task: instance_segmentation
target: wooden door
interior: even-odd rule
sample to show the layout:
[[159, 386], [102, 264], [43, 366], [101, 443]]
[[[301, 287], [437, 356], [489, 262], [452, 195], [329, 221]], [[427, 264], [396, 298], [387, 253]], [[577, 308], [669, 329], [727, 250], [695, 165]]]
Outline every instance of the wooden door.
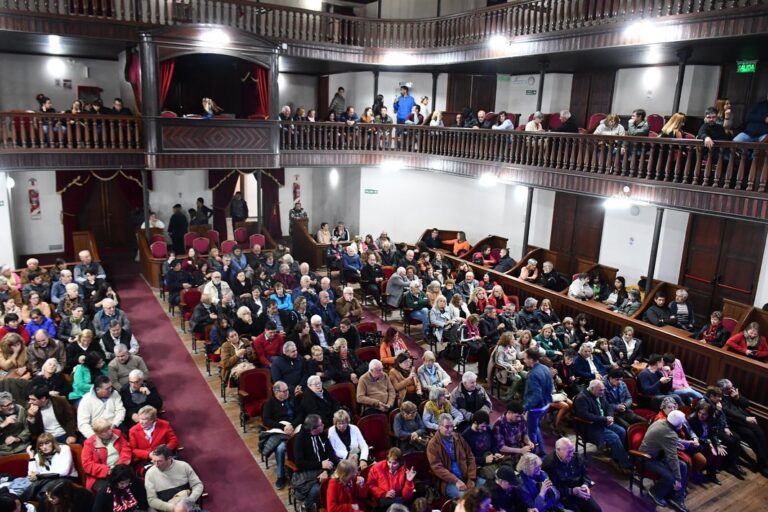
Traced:
[[693, 214], [689, 222], [681, 271], [680, 284], [687, 288], [696, 313], [696, 323], [701, 324], [707, 321], [710, 313], [715, 310], [721, 310], [724, 297], [747, 305], [753, 303], [762, 261], [762, 251], [766, 238], [766, 227], [761, 224], [709, 216]]
[[591, 73], [587, 72], [580, 72], [573, 75], [571, 99], [569, 108], [573, 118], [579, 127], [586, 127], [589, 114], [589, 91], [591, 79]]
[[470, 107], [476, 110], [484, 110], [488, 112], [493, 112], [495, 107], [496, 87], [496, 83], [497, 79], [496, 75], [472, 75], [452, 73], [448, 75], [448, 81], [446, 111], [451, 113], [460, 112], [465, 108]]
[[487, 112], [493, 112], [495, 108], [496, 89], [497, 79], [497, 75], [473, 75], [472, 80], [471, 105], [477, 110], [484, 110]]
[[550, 245], [550, 249], [564, 255], [557, 270], [569, 276], [575, 272], [577, 265], [577, 258], [598, 263], [599, 258], [605, 210], [601, 199], [592, 197], [558, 192], [556, 196], [553, 219], [557, 219], [552, 226]]
[[615, 70], [608, 71], [599, 71], [575, 73], [573, 79], [570, 106], [570, 110], [579, 127], [586, 127], [589, 117], [596, 113], [611, 113], [615, 74]]
[[135, 248], [135, 229], [131, 214], [132, 210], [115, 180], [105, 181], [97, 180], [83, 210], [78, 215], [78, 229], [92, 231], [99, 248]]
[[459, 112], [472, 104], [467, 102], [471, 98], [472, 90], [472, 76], [463, 74], [450, 73], [448, 76], [446, 111], [454, 113]]
[[329, 92], [329, 75], [324, 75], [319, 78], [316, 105], [317, 103], [317, 120], [326, 120], [329, 113], [329, 107], [331, 99]]

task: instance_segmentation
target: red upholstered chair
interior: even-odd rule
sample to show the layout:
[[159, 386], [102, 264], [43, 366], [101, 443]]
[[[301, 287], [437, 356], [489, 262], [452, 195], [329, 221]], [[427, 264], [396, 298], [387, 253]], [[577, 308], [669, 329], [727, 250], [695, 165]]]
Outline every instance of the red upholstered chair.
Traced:
[[247, 231], [245, 228], [239, 227], [241, 228], [236, 228], [234, 231], [234, 237], [236, 242], [240, 244], [245, 244], [248, 240], [248, 236]]
[[342, 405], [347, 407], [355, 417], [358, 415], [358, 405], [356, 401], [356, 386], [351, 383], [339, 383], [331, 385], [327, 389], [328, 393], [338, 401]]
[[516, 312], [520, 310], [520, 301], [517, 295], [509, 295], [508, 297], [511, 303], [514, 303], [516, 308], [515, 310]]
[[647, 121], [649, 125], [650, 131], [656, 132], [660, 132], [663, 127], [664, 123], [664, 118], [657, 114], [651, 114], [647, 116]]
[[361, 362], [370, 363], [371, 360], [378, 358], [379, 352], [378, 347], [362, 347], [357, 349], [355, 353], [358, 358]]
[[220, 243], [220, 235], [219, 231], [212, 229], [208, 231], [207, 236], [210, 241], [211, 245], [211, 247], [219, 247]]
[[181, 322], [182, 332], [186, 333], [185, 326], [186, 322], [190, 320], [193, 310], [200, 302], [202, 293], [196, 288], [191, 288], [187, 290], [183, 290], [180, 294]]
[[635, 404], [634, 399], [636, 396], [636, 388], [637, 390], [636, 381], [634, 378], [624, 378], [624, 383], [625, 383], [630, 394], [633, 397], [633, 412], [638, 415], [649, 421], [656, 415], [656, 412], [649, 409], [638, 408], [636, 402]]
[[165, 241], [154, 241], [150, 246], [151, 253], [153, 258], [158, 258], [162, 259], [167, 257], [167, 245]]
[[220, 354], [215, 353], [208, 348], [212, 343], [210, 339], [210, 335], [213, 325], [206, 327], [204, 344], [206, 345], [206, 359], [205, 363], [207, 372], [210, 377], [211, 373], [211, 365], [212, 363], [216, 364], [220, 362], [221, 358]]
[[548, 119], [549, 129], [552, 130], [556, 130], [560, 128], [562, 124], [559, 113], [550, 113], [552, 114], [548, 114]]
[[696, 139], [696, 135], [693, 134], [689, 132], [683, 132], [684, 137], [685, 139], [694, 140]]
[[382, 266], [382, 271], [386, 280], [390, 278], [391, 276], [395, 271], [396, 270], [394, 266]]
[[722, 324], [724, 329], [733, 334], [737, 326], [737, 320], [729, 317], [724, 317], [722, 320]]
[[165, 236], [161, 234], [156, 234], [151, 236], [151, 243], [159, 241], [161, 242], [165, 242]]
[[639, 450], [640, 446], [649, 426], [649, 424], [639, 423], [631, 425], [627, 431], [627, 440], [628, 452], [633, 462], [633, 468], [629, 480], [630, 492], [632, 492], [634, 485], [637, 483], [641, 496], [645, 490], [643, 482], [644, 478], [648, 478], [652, 480], [656, 480], [660, 477], [654, 473], [645, 469], [645, 465], [646, 461], [651, 460], [653, 456]]
[[211, 244], [210, 239], [201, 237], [196, 237], [193, 241], [192, 247], [194, 248], [196, 253], [200, 256], [207, 255], [209, 251]]
[[221, 247], [221, 253], [224, 254], [230, 254], [233, 250], [233, 249], [238, 243], [234, 240], [226, 240], [222, 242]]
[[659, 137], [659, 133], [655, 132], [656, 131], [650, 130], [648, 136], [650, 138], [657, 138]]
[[161, 112], [161, 117], [164, 118], [176, 118], [178, 117], [176, 113], [172, 111], [165, 110]]
[[257, 244], [261, 247], [264, 248], [264, 247], [266, 243], [265, 237], [263, 234], [257, 233], [258, 234], [254, 234], [249, 237], [249, 247], [252, 247]]
[[188, 249], [193, 246], [193, 243], [195, 239], [199, 237], [199, 234], [195, 232], [186, 232], [183, 238], [183, 241], [185, 249]]
[[525, 132], [525, 123], [522, 123], [516, 127], [515, 131]]
[[0, 457], [0, 473], [7, 474], [17, 478], [26, 477], [28, 473], [27, 471], [29, 459], [29, 457], [25, 452], [20, 454], [17, 454]]
[[377, 324], [374, 322], [361, 322], [357, 326], [357, 331], [361, 334], [379, 331], [378, 330]]
[[587, 128], [587, 132], [590, 133], [594, 132], [594, 131], [600, 123], [602, 121], [606, 118], [606, 113], [597, 113], [591, 115], [588, 122]]
[[239, 388], [238, 392], [240, 403], [240, 422], [244, 433], [246, 432], [248, 419], [261, 416], [262, 406], [270, 399], [272, 391], [272, 382], [270, 370], [263, 368], [255, 368], [241, 373], [239, 380]]
[[373, 414], [363, 417], [356, 423], [363, 437], [371, 448], [371, 454], [377, 460], [382, 460], [386, 459], [387, 453], [392, 446], [390, 438], [388, 434], [389, 430], [388, 422], [389, 422], [388, 416], [384, 414]]
[[507, 113], [507, 119], [509, 119], [514, 127], [515, 126], [517, 125], [517, 117], [515, 114], [511, 113]]

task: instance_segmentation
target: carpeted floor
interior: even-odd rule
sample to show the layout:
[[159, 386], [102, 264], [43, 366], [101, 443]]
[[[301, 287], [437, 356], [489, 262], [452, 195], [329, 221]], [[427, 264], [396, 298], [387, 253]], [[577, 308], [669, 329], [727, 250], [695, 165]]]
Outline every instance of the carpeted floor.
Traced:
[[273, 484], [267, 479], [209, 387], [182, 341], [149, 287], [138, 274], [138, 266], [129, 260], [110, 261], [108, 273], [118, 287], [122, 306], [128, 313], [135, 334], [141, 345], [141, 352], [150, 370], [151, 378], [162, 395], [167, 413], [164, 417], [171, 422], [185, 448], [183, 458], [192, 465], [204, 483], [209, 496], [204, 503], [205, 509], [214, 512], [254, 510], [263, 507], [267, 511], [285, 510], [284, 505], [274, 491]]

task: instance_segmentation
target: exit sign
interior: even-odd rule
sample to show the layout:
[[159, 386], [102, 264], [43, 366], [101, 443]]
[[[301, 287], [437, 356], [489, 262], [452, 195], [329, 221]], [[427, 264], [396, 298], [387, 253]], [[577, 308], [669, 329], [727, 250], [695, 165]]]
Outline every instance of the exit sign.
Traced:
[[753, 60], [749, 61], [737, 61], [737, 73], [755, 73], [756, 71], [757, 60]]

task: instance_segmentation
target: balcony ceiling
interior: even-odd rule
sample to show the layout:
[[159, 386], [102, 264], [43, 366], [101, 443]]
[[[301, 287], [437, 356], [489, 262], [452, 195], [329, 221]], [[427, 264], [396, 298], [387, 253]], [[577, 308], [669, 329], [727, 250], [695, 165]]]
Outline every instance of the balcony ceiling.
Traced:
[[49, 35], [4, 31], [0, 31], [0, 53], [44, 55], [112, 60], [116, 60], [120, 52], [132, 45], [128, 43], [114, 40], [90, 39], [62, 36], [58, 38], [59, 44], [57, 48], [51, 48]]

